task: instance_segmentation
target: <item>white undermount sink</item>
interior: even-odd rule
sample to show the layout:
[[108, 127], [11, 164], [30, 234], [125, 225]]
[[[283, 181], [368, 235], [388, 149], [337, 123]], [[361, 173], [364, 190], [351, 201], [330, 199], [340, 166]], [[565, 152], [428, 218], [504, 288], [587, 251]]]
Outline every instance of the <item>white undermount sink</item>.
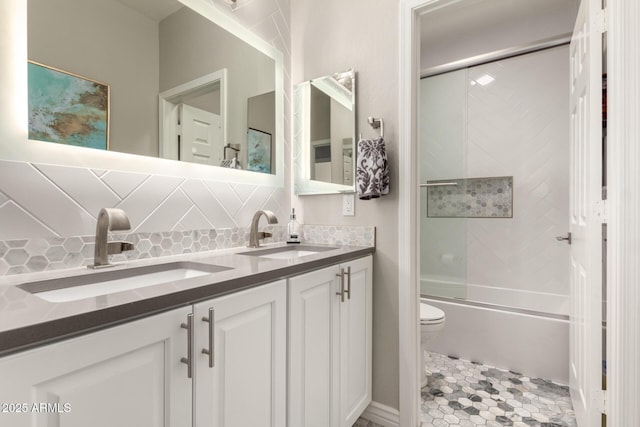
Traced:
[[172, 262], [172, 263], [153, 265], [117, 270], [107, 270], [94, 273], [27, 283], [17, 286], [49, 302], [67, 302], [141, 288], [214, 273], [231, 269], [230, 267], [190, 262]]
[[280, 259], [286, 259], [316, 254], [318, 253], [317, 251], [305, 250], [291, 250], [289, 251], [285, 251], [272, 253], [268, 254], [261, 255], [259, 256], [263, 258]]
[[285, 246], [274, 248], [257, 249], [252, 251], [244, 252], [239, 254], [271, 259], [285, 259], [285, 260], [307, 256], [330, 250], [336, 249], [335, 247], [315, 246], [308, 246], [293, 245], [289, 246]]

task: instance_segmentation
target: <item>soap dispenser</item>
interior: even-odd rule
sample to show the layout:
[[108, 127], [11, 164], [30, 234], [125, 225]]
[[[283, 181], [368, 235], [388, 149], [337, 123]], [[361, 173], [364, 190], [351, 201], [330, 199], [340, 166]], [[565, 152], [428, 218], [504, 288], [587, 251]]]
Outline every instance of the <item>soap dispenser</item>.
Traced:
[[290, 216], [290, 220], [288, 224], [288, 234], [287, 243], [300, 243], [299, 225], [296, 219], [295, 208], [293, 208]]

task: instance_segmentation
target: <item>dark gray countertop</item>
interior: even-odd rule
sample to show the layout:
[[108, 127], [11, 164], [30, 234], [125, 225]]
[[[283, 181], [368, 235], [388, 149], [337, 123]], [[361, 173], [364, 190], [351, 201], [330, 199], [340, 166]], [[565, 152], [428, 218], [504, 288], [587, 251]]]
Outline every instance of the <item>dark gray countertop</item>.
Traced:
[[[296, 246], [300, 249], [309, 246], [328, 246], [335, 248], [298, 258], [278, 260], [240, 254], [254, 249], [241, 248], [181, 255], [122, 263], [110, 268], [110, 272], [134, 267], [180, 261], [186, 261], [232, 267], [228, 270], [141, 288], [67, 302], [49, 302], [17, 286], [27, 283], [66, 277], [75, 277], [96, 272], [85, 267], [4, 277], [0, 278], [0, 355], [2, 355], [124, 322], [149, 315], [242, 290], [372, 254], [375, 249], [371, 247], [321, 245], [312, 243]], [[286, 244], [264, 245], [260, 250], [285, 246]]]

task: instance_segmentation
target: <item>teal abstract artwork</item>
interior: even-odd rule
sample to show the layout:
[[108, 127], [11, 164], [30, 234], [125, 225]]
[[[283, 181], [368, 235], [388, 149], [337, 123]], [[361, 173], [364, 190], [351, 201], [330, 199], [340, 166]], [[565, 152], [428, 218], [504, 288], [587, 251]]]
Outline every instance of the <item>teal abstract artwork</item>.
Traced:
[[29, 139], [85, 147], [107, 150], [109, 143], [109, 86], [78, 75], [29, 61], [28, 66], [28, 115]]
[[271, 173], [271, 134], [250, 128], [249, 127], [247, 135], [248, 155], [248, 161], [247, 170], [265, 173]]

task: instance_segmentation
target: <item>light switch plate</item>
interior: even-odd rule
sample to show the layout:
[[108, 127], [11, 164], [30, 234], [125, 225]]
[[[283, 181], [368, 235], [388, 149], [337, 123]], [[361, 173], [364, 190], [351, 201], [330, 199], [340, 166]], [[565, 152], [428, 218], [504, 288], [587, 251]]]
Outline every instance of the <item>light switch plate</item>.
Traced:
[[354, 194], [346, 194], [344, 195], [343, 196], [343, 216], [354, 216], [355, 214], [355, 198]]

